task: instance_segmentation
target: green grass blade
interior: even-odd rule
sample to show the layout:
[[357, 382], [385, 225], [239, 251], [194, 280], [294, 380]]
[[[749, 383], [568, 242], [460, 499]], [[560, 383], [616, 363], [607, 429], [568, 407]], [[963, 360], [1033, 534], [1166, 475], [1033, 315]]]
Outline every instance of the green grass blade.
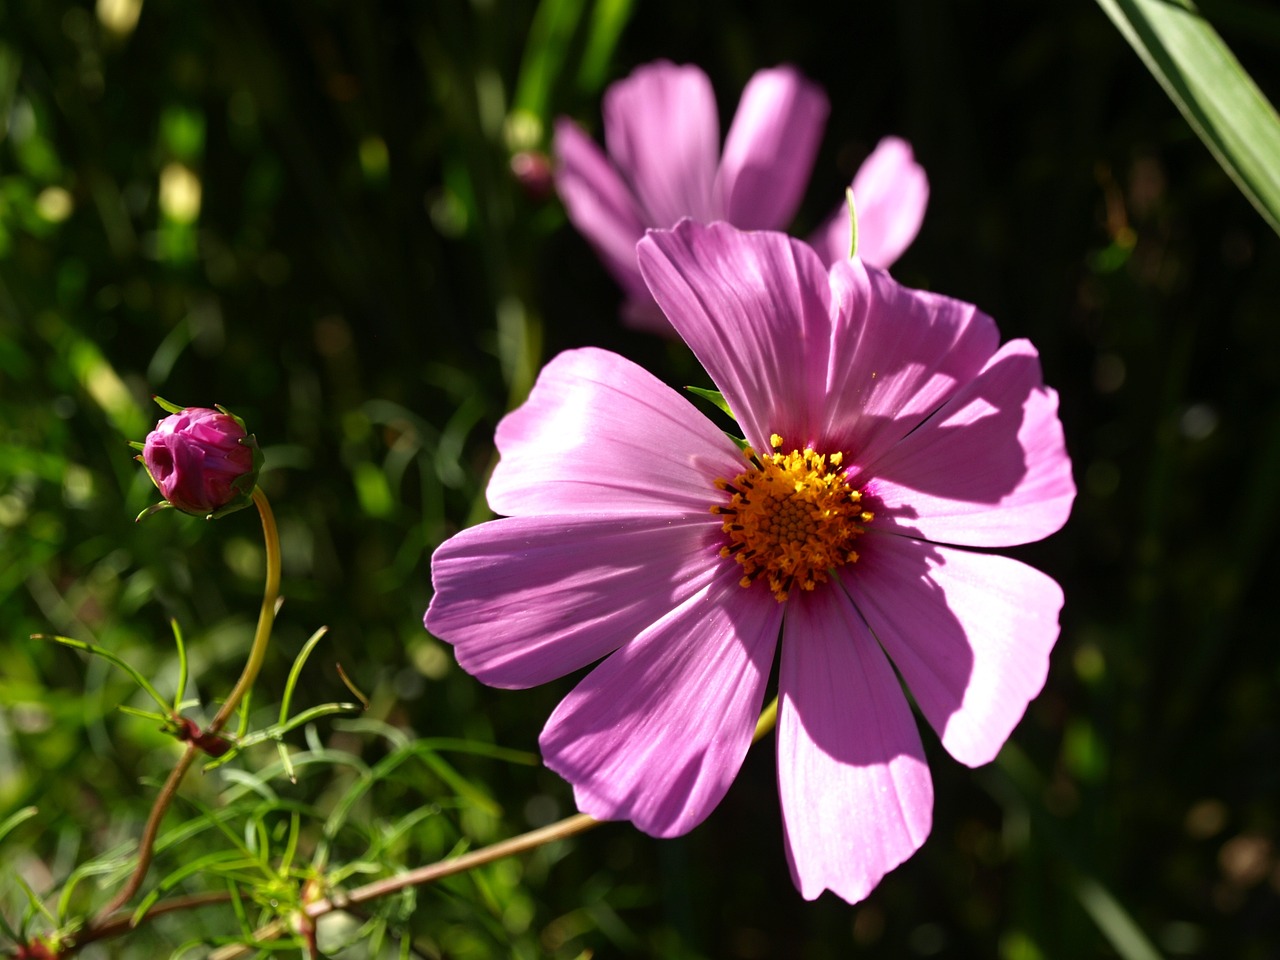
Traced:
[[1280, 233], [1280, 117], [1217, 33], [1188, 0], [1097, 0], [1231, 178], [1273, 229]]
[[38, 812], [38, 808], [34, 806], [30, 806], [20, 809], [0, 823], [0, 840], [23, 822], [35, 816]]
[[[551, 90], [564, 65], [571, 41], [583, 14], [583, 0], [542, 0], [531, 24], [518, 80], [513, 98], [513, 107], [537, 119], [540, 125], [545, 124]], [[534, 146], [530, 143], [519, 146]]]
[[1130, 915], [1110, 891], [1094, 878], [1087, 876], [1078, 876], [1073, 884], [1076, 895], [1082, 906], [1123, 960], [1161, 960], [1161, 955]]
[[47, 634], [34, 634], [31, 639], [49, 640], [99, 656], [128, 673], [134, 680], [160, 707], [164, 711], [168, 713], [170, 705], [146, 679], [142, 674], [110, 650], [95, 644], [64, 636]]
[[317, 644], [327, 633], [328, 627], [322, 626], [316, 630], [304, 644], [293, 663], [288, 676], [283, 694], [278, 722], [282, 725], [286, 723], [294, 691], [302, 669], [311, 652]]
[[179, 663], [179, 675], [175, 695], [173, 711], [175, 715], [180, 713], [182, 701], [189, 674], [189, 667], [184, 640], [180, 626], [176, 619], [170, 619], [171, 626], [175, 642]]
[[597, 0], [592, 10], [587, 40], [578, 72], [577, 83], [580, 90], [587, 94], [595, 94], [604, 86], [618, 41], [633, 11], [634, 0]]

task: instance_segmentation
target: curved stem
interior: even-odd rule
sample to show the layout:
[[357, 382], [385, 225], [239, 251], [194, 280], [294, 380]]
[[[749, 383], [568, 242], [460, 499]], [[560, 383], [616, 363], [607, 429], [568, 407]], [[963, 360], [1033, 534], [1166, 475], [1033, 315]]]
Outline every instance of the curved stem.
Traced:
[[141, 886], [154, 855], [154, 844], [162, 821], [183, 779], [199, 752], [194, 743], [188, 743], [181, 757], [166, 780], [152, 807], [139, 845], [138, 862], [124, 887], [116, 895], [95, 917], [92, 926], [96, 927], [127, 903]]
[[208, 732], [216, 734], [221, 731], [253, 684], [264, 660], [274, 620], [279, 593], [281, 570], [280, 542], [274, 516], [266, 496], [260, 488], [255, 486], [252, 497], [261, 517], [266, 553], [266, 584], [257, 627], [249, 656], [238, 682], [209, 726]]
[[[92, 943], [121, 936], [136, 928], [133, 917], [133, 911], [106, 911], [90, 925], [59, 944], [59, 958], [67, 958]], [[232, 900], [232, 894], [223, 890], [180, 896], [154, 903], [137, 923], [140, 924], [164, 914], [199, 908], [205, 906], [226, 903]]]
[[776, 696], [765, 708], [758, 720], [753, 736], [753, 743], [757, 742], [774, 729], [777, 719], [778, 699]]
[[[274, 619], [280, 584], [281, 557], [278, 533], [273, 513], [261, 487], [255, 487], [252, 496], [261, 518], [266, 551], [266, 583], [257, 628], [249, 656], [238, 682], [209, 726], [207, 733], [216, 734], [222, 729], [254, 682], [264, 659]], [[162, 821], [185, 775], [200, 752], [195, 742], [190, 742], [156, 798], [140, 841], [137, 865], [126, 884], [98, 914], [92, 925], [96, 927], [125, 905], [139, 889], [148, 871], [154, 855], [154, 846]]]

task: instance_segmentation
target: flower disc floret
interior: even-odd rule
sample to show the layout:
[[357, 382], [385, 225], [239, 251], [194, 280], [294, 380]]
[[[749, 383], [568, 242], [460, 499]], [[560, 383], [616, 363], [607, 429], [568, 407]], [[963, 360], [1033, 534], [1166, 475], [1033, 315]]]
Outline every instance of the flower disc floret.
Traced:
[[743, 451], [752, 466], [731, 481], [717, 479], [716, 486], [732, 493], [727, 505], [713, 505], [710, 512], [726, 517], [721, 527], [729, 542], [719, 550], [722, 557], [733, 557], [745, 572], [739, 583], [744, 588], [763, 578], [778, 602], [786, 601], [793, 586], [809, 592], [828, 580], [828, 571], [859, 560], [853, 544], [874, 516], [863, 505], [861, 492], [848, 484], [840, 450], [824, 455], [811, 447], [782, 454], [783, 438], [775, 433], [769, 439], [776, 452], [760, 457], [749, 447]]

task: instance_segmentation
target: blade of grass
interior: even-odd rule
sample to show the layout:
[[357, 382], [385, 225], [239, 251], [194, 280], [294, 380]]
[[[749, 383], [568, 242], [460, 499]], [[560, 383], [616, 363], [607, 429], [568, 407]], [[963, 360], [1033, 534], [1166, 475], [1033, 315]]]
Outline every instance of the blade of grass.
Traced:
[[1188, 0], [1097, 0], [1226, 172], [1274, 230], [1280, 230], [1280, 117], [1211, 25]]
[[167, 714], [170, 708], [169, 704], [147, 680], [142, 674], [110, 650], [95, 644], [60, 635], [34, 634], [31, 639], [49, 640], [99, 656], [128, 673], [135, 681]]

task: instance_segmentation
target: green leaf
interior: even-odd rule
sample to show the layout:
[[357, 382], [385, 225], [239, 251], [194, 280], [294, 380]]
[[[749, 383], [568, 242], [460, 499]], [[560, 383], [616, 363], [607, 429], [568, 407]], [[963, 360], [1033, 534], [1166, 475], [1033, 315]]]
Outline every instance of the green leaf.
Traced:
[[597, 0], [591, 12], [588, 36], [579, 68], [577, 83], [579, 89], [586, 94], [595, 94], [604, 86], [619, 38], [633, 11], [635, 0]]
[[1097, 0], [1231, 178], [1273, 229], [1280, 233], [1280, 117], [1219, 36], [1188, 0]]
[[49, 640], [93, 654], [101, 657], [128, 673], [141, 688], [167, 713], [169, 709], [169, 704], [138, 670], [132, 667], [112, 651], [98, 645], [59, 635], [35, 634], [30, 639]]
[[1161, 955], [1117, 898], [1104, 886], [1092, 876], [1076, 875], [1073, 884], [1074, 891], [1082, 906], [1104, 935], [1112, 947], [1123, 960], [1161, 960]]
[[0, 823], [0, 840], [23, 822], [35, 816], [38, 812], [38, 808], [34, 806], [28, 806], [17, 811]]
[[316, 630], [304, 644], [292, 664], [283, 693], [279, 716], [279, 724], [284, 725], [287, 721], [293, 693], [303, 667], [312, 650], [327, 632], [328, 627], [322, 626]]
[[709, 402], [730, 417], [736, 421], [736, 419], [730, 409], [724, 397], [720, 392], [691, 386], [686, 386], [684, 389], [688, 392], [700, 398]]
[[513, 144], [517, 148], [535, 147], [541, 139], [541, 126], [546, 122], [551, 90], [565, 63], [572, 39], [582, 17], [583, 0], [541, 0], [530, 26], [519, 76], [513, 98], [514, 114], [526, 116], [526, 122], [532, 121], [538, 129], [525, 135], [526, 142]]
[[180, 713], [182, 708], [182, 698], [187, 684], [189, 668], [184, 641], [180, 627], [176, 619], [171, 619], [171, 628], [174, 636], [179, 664], [179, 675], [176, 687], [173, 711], [175, 715]]

